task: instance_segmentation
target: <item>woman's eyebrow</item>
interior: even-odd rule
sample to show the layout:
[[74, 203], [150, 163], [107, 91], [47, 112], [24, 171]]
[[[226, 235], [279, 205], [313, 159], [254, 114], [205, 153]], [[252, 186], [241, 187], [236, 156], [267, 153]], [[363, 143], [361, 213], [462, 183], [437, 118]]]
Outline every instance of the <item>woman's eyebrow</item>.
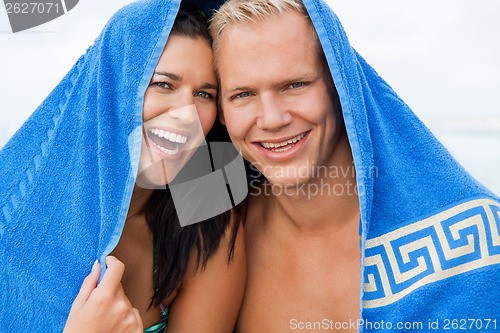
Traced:
[[216, 85], [209, 83], [203, 83], [205, 84], [201, 85], [199, 89], [207, 89], [218, 90], [218, 89], [217, 85]]
[[[168, 72], [163, 72], [155, 71], [154, 74], [155, 75], [165, 76], [175, 81], [182, 81], [183, 79], [183, 77], [177, 74], [172, 73]], [[218, 90], [218, 89], [217, 85], [206, 82], [207, 83], [203, 83], [199, 88], [200, 89], [209, 89]]]
[[155, 70], [154, 75], [158, 75], [165, 76], [175, 81], [182, 81], [182, 76], [173, 73], [165, 72], [160, 72], [156, 71]]

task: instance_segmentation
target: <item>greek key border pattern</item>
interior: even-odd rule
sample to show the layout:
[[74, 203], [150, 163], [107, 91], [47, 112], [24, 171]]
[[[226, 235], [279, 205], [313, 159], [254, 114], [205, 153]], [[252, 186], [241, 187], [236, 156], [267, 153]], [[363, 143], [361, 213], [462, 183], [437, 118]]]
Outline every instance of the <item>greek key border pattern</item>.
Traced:
[[364, 294], [363, 304], [365, 308], [374, 308], [391, 304], [399, 300], [420, 287], [463, 273], [500, 263], [500, 203], [489, 199], [479, 199], [463, 203], [421, 221], [416, 222], [378, 237], [367, 240], [365, 249]]

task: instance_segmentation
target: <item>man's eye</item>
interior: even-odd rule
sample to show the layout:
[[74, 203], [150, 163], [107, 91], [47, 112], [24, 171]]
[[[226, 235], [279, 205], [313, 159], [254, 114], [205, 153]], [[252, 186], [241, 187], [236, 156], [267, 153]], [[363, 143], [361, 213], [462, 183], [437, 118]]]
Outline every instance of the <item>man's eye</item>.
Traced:
[[233, 100], [238, 99], [246, 98], [250, 96], [250, 93], [248, 92], [241, 92], [243, 93], [239, 93], [235, 95], [233, 95], [231, 99]]
[[291, 84], [290, 83], [289, 88], [293, 89], [297, 89], [302, 87], [306, 84], [303, 82], [295, 82]]
[[215, 98], [215, 96], [214, 95], [204, 91], [200, 91], [200, 92], [195, 93], [195, 97], [200, 97], [204, 99], [210, 100], [214, 100]]

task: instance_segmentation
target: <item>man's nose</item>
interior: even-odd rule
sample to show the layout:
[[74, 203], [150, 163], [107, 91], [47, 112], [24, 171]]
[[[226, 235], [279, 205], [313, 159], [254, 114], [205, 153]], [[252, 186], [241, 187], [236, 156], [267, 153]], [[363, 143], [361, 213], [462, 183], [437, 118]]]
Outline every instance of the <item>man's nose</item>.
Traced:
[[260, 110], [257, 121], [257, 127], [264, 130], [277, 130], [291, 123], [292, 117], [284, 103], [281, 102], [278, 96], [272, 95], [263, 95], [260, 100]]

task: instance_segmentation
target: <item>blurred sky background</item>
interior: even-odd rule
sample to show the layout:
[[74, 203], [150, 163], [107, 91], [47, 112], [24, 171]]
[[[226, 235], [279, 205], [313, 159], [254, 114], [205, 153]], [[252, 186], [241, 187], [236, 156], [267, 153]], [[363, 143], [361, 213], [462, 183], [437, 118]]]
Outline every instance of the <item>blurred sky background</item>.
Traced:
[[[455, 156], [472, 174], [496, 193], [500, 195], [500, 0], [327, 0], [339, 17], [353, 46], [379, 73], [413, 109]], [[5, 9], [0, 7], [0, 146], [1, 148], [50, 92], [91, 44], [114, 12], [132, 0], [80, 0], [77, 6], [66, 14], [52, 21], [24, 32], [12, 33]]]

